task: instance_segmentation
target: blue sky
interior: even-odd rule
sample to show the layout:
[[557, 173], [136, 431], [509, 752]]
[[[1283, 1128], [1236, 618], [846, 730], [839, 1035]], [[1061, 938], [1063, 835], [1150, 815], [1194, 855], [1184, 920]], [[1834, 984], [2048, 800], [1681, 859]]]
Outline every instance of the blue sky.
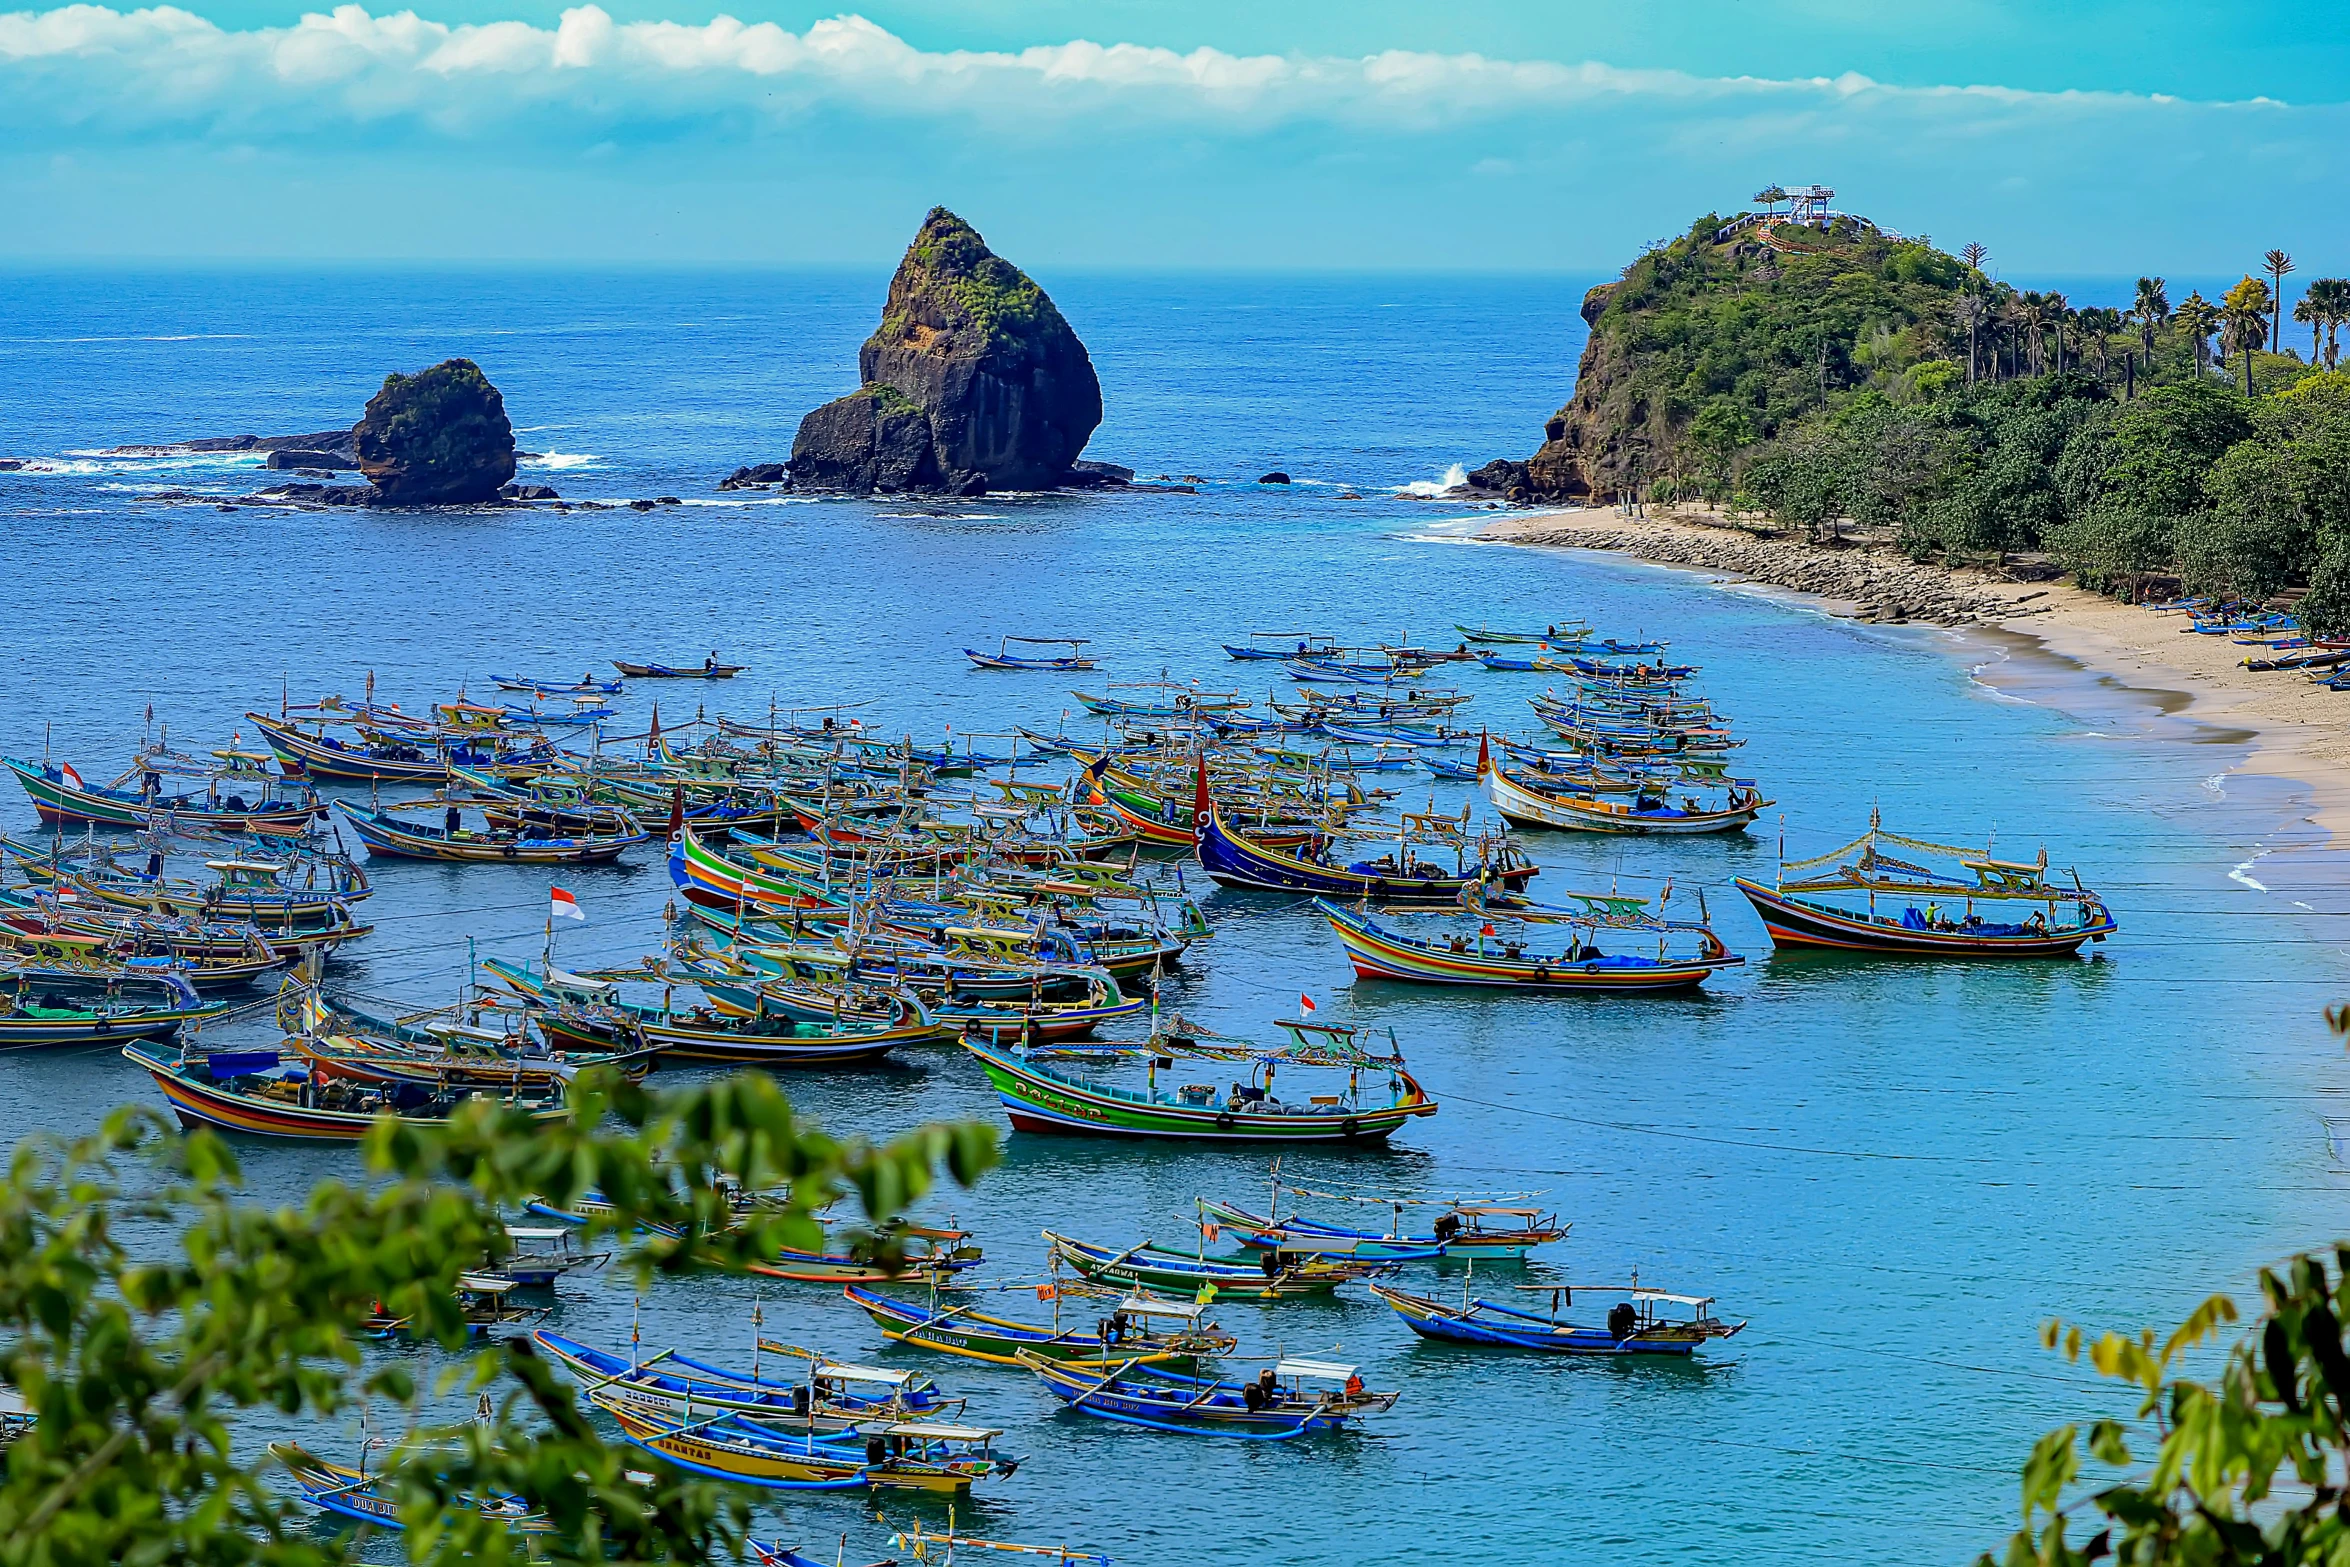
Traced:
[[0, 258], [219, 257], [816, 263], [886, 263], [933, 201], [955, 206], [1016, 260], [1058, 266], [1613, 269], [1636, 247], [1776, 180], [1833, 183], [1846, 206], [1949, 246], [1977, 238], [2010, 275], [2237, 272], [2280, 243], [2303, 258], [2303, 277], [2350, 270], [2342, 192], [2350, 158], [2350, 30], [2317, 5], [1945, 0], [1928, 8], [1858, 0], [1550, 3], [1287, 0], [894, 0], [855, 8], [647, 0], [444, 0], [312, 10], [271, 0], [189, 0], [190, 10], [78, 6], [0, 14], [0, 165], [20, 220], [0, 230]]

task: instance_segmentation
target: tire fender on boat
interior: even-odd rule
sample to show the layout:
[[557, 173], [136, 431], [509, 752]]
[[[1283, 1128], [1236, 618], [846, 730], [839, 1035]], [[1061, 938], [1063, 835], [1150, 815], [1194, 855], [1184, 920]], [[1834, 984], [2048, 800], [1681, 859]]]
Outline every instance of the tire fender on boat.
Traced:
[[1341, 1131], [1343, 1137], [1350, 1140], [1359, 1137], [1362, 1132], [1361, 1122], [1358, 1118], [1350, 1116], [1342, 1122]]
[[1216, 1115], [1215, 1124], [1218, 1131], [1229, 1132], [1236, 1126], [1236, 1118], [1230, 1111], [1221, 1111]]

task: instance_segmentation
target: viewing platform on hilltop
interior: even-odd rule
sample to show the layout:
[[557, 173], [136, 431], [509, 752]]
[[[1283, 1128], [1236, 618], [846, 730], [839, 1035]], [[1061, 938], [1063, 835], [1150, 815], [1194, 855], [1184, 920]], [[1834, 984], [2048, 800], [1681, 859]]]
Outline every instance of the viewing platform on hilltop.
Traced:
[[[1813, 184], [1790, 187], [1772, 186], [1756, 193], [1752, 199], [1763, 204], [1764, 211], [1745, 213], [1715, 231], [1715, 243], [1726, 243], [1749, 230], [1755, 230], [1760, 242], [1781, 254], [1801, 254], [1807, 247], [1802, 238], [1783, 231], [1808, 229], [1827, 234], [1839, 223], [1849, 223], [1892, 241], [1901, 242], [1907, 237], [1862, 215], [1832, 208], [1835, 190], [1825, 185]], [[1779, 202], [1787, 203], [1785, 213], [1779, 212]]]

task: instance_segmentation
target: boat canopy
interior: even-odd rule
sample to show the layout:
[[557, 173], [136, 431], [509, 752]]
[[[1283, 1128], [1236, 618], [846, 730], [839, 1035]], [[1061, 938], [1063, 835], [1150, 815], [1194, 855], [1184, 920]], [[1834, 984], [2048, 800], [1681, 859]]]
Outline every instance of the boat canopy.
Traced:
[[542, 1228], [507, 1225], [504, 1232], [511, 1239], [522, 1241], [569, 1241], [573, 1231], [567, 1228]]
[[1325, 1381], [1342, 1384], [1357, 1374], [1358, 1369], [1355, 1365], [1318, 1360], [1285, 1358], [1278, 1361], [1274, 1368], [1276, 1376], [1284, 1378]]
[[986, 1443], [1003, 1434], [1000, 1429], [925, 1422], [897, 1422], [888, 1424], [862, 1427], [868, 1435], [893, 1436], [925, 1441]]

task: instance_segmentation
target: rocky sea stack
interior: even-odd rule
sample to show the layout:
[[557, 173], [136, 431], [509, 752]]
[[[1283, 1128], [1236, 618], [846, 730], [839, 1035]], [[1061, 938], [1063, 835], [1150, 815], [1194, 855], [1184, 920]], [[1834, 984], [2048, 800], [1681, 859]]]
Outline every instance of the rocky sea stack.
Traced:
[[1077, 461], [1103, 414], [1100, 386], [1085, 347], [1044, 292], [1020, 270], [990, 251], [970, 225], [942, 207], [931, 210], [891, 281], [880, 325], [859, 351], [860, 390], [810, 412], [798, 427], [788, 468], [795, 487], [853, 491], [928, 491], [961, 494], [1106, 482], [1102, 467]]
[[472, 360], [451, 359], [412, 375], [390, 374], [351, 432], [359, 467], [385, 503], [398, 505], [479, 504], [496, 500], [517, 471], [514, 435], [499, 392]]

